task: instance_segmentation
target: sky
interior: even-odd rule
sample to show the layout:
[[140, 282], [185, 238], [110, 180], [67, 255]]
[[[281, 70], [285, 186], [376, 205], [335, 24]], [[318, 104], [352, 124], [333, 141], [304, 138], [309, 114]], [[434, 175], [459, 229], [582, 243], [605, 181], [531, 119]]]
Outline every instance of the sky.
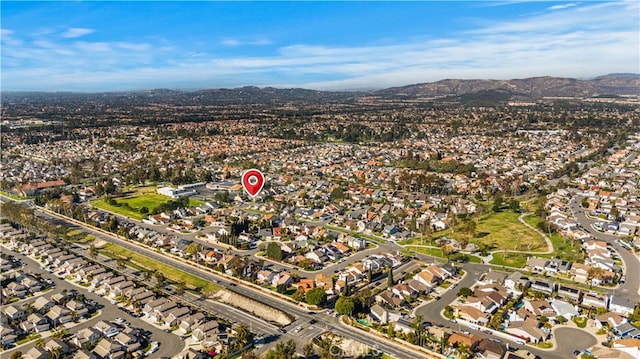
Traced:
[[611, 73], [640, 73], [640, 1], [600, 2], [483, 1], [346, 2], [250, 2], [246, 1], [226, 2], [104, 2], [100, 1], [12, 2], [3, 0], [0, 4], [1, 91], [79, 91], [88, 92], [138, 90], [157, 88], [183, 89], [226, 88], [249, 86], [297, 87], [326, 90], [352, 90], [375, 89], [449, 79], [507, 79], [540, 76], [558, 76], [585, 79]]

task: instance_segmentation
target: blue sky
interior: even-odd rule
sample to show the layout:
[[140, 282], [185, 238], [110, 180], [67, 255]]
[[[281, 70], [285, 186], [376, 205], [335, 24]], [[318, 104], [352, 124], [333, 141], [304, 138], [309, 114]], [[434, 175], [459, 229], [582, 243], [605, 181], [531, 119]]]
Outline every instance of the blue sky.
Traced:
[[478, 2], [95, 2], [1, 2], [1, 85], [3, 91], [103, 91], [172, 88], [194, 89], [243, 86], [247, 85], [341, 90], [381, 88], [452, 78], [483, 78], [506, 79], [548, 75], [585, 78], [616, 72], [640, 73], [640, 2], [633, 0], [624, 2], [524, 2], [520, 1]]

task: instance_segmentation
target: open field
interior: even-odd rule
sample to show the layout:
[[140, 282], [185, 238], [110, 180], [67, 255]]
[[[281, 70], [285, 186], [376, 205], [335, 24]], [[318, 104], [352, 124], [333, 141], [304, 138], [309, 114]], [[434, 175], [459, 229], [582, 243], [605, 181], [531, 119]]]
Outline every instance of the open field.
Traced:
[[[489, 251], [500, 250], [535, 251], [546, 251], [547, 247], [545, 241], [538, 233], [522, 224], [518, 221], [519, 213], [508, 211], [501, 211], [503, 212], [491, 213], [474, 220], [476, 221], [476, 227], [474, 235], [470, 238], [470, 242], [477, 244], [481, 247], [485, 246], [489, 247]], [[460, 224], [452, 228], [432, 234], [433, 239], [443, 236], [458, 240], [468, 235], [463, 230], [464, 225]], [[401, 241], [400, 244], [405, 245], [435, 245], [434, 241], [430, 243], [425, 239], [417, 238], [407, 241]]]
[[141, 220], [145, 217], [139, 212], [129, 208], [120, 206], [115, 206], [108, 203], [104, 198], [100, 198], [91, 202], [92, 205], [99, 208], [121, 215], [127, 217], [139, 220]]
[[527, 254], [506, 252], [506, 253], [501, 252], [493, 253], [493, 259], [489, 262], [492, 264], [512, 267], [519, 268], [523, 268], [526, 264], [527, 260], [531, 255]]
[[508, 211], [493, 213], [478, 219], [475, 234], [470, 242], [478, 244], [484, 244], [493, 246], [497, 250], [504, 249], [508, 250], [531, 251], [544, 251], [548, 249], [543, 238], [538, 233], [522, 224], [518, 221], [519, 213]]
[[[162, 204], [169, 202], [171, 198], [156, 193], [157, 187], [148, 186], [146, 187], [140, 187], [127, 191], [121, 196], [113, 198], [117, 201], [116, 205], [110, 204], [105, 197], [90, 202], [95, 206], [118, 214], [124, 216], [140, 220], [148, 216], [139, 212], [142, 207], [146, 207], [150, 213], [156, 208]], [[204, 202], [189, 198], [189, 207], [201, 206]]]
[[[407, 245], [406, 248], [413, 251], [435, 257], [442, 258], [446, 258], [446, 257], [439, 248], [419, 247], [417, 246]], [[478, 257], [473, 255], [465, 254], [464, 255], [468, 262], [475, 263], [482, 263], [482, 260]], [[451, 260], [452, 260], [461, 254], [453, 254], [450, 256]]]
[[129, 261], [147, 270], [163, 273], [166, 278], [171, 281], [174, 282], [184, 281], [187, 288], [197, 289], [202, 293], [206, 293], [216, 291], [220, 289], [220, 286], [177, 269], [171, 266], [154, 260], [140, 254], [112, 244], [106, 244], [102, 249], [116, 255], [128, 258]]
[[[581, 250], [579, 242], [572, 241], [563, 237], [563, 236], [557, 233], [550, 233], [549, 237], [552, 243], [554, 252], [550, 255], [540, 255], [540, 256], [549, 258], [553, 257], [574, 262], [581, 262], [584, 258], [584, 254]], [[542, 220], [534, 215], [529, 215], [524, 218], [525, 222], [538, 229], [538, 224]]]

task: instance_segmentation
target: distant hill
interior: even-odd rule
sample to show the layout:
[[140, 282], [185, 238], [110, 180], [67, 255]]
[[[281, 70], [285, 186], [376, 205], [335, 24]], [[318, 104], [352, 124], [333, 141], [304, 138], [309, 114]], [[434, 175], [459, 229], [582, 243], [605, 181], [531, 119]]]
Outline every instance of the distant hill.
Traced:
[[374, 92], [376, 96], [401, 98], [446, 97], [457, 98], [461, 100], [469, 97], [468, 95], [475, 94], [481, 97], [492, 97], [496, 100], [523, 99], [533, 99], [545, 97], [586, 97], [608, 95], [627, 95], [640, 94], [640, 75], [630, 74], [612, 74], [589, 80], [580, 80], [571, 78], [549, 77], [538, 77], [522, 79], [504, 80], [464, 80], [448, 79], [430, 83], [417, 84], [399, 87], [390, 88]]
[[139, 91], [94, 93], [52, 92], [1, 92], [2, 103], [10, 104], [46, 103], [53, 104], [87, 103], [95, 101], [108, 105], [123, 106], [141, 106], [157, 103], [162, 103], [180, 106], [200, 106], [226, 104], [259, 104], [270, 105], [304, 103], [344, 103], [353, 101], [366, 96], [375, 96], [386, 99], [442, 98], [446, 101], [466, 103], [492, 103], [513, 100], [530, 100], [545, 97], [613, 97], [627, 95], [640, 94], [640, 74], [625, 74], [604, 75], [590, 80], [554, 77], [540, 77], [506, 80], [470, 80], [448, 79], [430, 83], [417, 84], [374, 91], [351, 92], [345, 91], [322, 91], [297, 88], [276, 88], [270, 87], [260, 88], [251, 86], [227, 89], [210, 89], [193, 91], [162, 89]]

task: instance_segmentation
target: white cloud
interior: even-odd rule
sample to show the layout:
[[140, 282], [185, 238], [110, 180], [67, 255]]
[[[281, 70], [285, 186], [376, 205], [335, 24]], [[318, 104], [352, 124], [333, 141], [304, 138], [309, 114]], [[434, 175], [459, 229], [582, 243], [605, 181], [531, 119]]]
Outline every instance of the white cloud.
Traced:
[[261, 46], [270, 45], [272, 42], [266, 39], [259, 39], [248, 41], [243, 41], [233, 38], [225, 38], [220, 41], [222, 45], [234, 47], [237, 46]]
[[[162, 42], [76, 42], [68, 44], [50, 36], [7, 46], [3, 29], [3, 87], [19, 90], [44, 88], [41, 78], [47, 77], [48, 90], [67, 89], [95, 90], [96, 83], [103, 89], [165, 87], [210, 87], [251, 85], [332, 89], [347, 89], [398, 86], [447, 78], [489, 78], [504, 79], [546, 75], [584, 78], [612, 72], [640, 72], [640, 39], [637, 1], [622, 3], [586, 3], [579, 6], [566, 6], [541, 13], [519, 17], [508, 21], [486, 24], [457, 38], [453, 36], [372, 46], [339, 47], [328, 44], [292, 44], [275, 49], [273, 56], [224, 56], [201, 51], [198, 47]], [[220, 42], [227, 46], [266, 45], [271, 42], [263, 39], [249, 41], [227, 38]], [[15, 34], [6, 33], [15, 40], [19, 40]], [[51, 52], [62, 56], [50, 56]]]
[[549, 10], [560, 10], [565, 9], [579, 5], [579, 3], [566, 3], [568, 4], [564, 4], [554, 5], [547, 8]]
[[76, 42], [75, 45], [79, 50], [89, 52], [107, 52], [111, 51], [111, 47], [108, 43], [104, 42]]
[[68, 28], [65, 32], [60, 35], [64, 38], [76, 38], [93, 33], [95, 30], [87, 28]]

